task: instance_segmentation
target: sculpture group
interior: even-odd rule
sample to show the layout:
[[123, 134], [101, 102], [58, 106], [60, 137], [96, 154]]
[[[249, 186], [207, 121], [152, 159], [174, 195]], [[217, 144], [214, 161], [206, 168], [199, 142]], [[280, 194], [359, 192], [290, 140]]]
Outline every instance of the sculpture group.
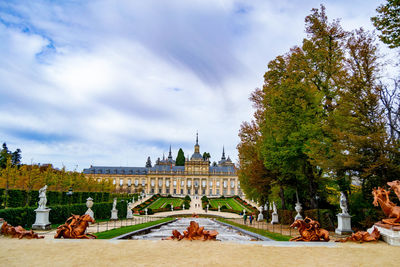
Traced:
[[97, 238], [96, 236], [88, 233], [85, 234], [86, 230], [87, 226], [88, 228], [89, 223], [94, 223], [95, 221], [90, 215], [86, 214], [81, 216], [77, 215], [73, 215], [66, 220], [65, 224], [59, 226], [57, 229], [56, 236], [55, 234], [54, 238], [61, 238], [61, 237], [69, 239], [93, 239]]
[[330, 240], [329, 237], [329, 233], [326, 229], [320, 228], [320, 223], [317, 221], [313, 220], [308, 217], [307, 217], [303, 220], [295, 220], [295, 222], [289, 226], [292, 228], [297, 228], [300, 234], [300, 236], [296, 237], [290, 239], [290, 241], [307, 241], [305, 242], [314, 241], [323, 241], [327, 242]]
[[[377, 206], [379, 205], [382, 209], [387, 218], [382, 220], [382, 223], [392, 225], [400, 226], [400, 207], [390, 201], [389, 196], [391, 189], [387, 190], [383, 188], [379, 187], [373, 189], [372, 193], [374, 197], [373, 205]], [[396, 180], [396, 181], [386, 183], [394, 190], [400, 201], [400, 181]]]
[[204, 231], [204, 227], [199, 227], [198, 223], [194, 222], [196, 221], [191, 221], [189, 227], [187, 227], [187, 231], [183, 231], [182, 235], [179, 231], [175, 230], [172, 231], [172, 236], [167, 238], [166, 240], [175, 240], [175, 239], [179, 241], [183, 239], [186, 240], [200, 240], [204, 241], [209, 240], [216, 240], [216, 236], [218, 235], [218, 232], [214, 230], [209, 231], [205, 230]]
[[21, 238], [32, 239], [39, 239], [44, 238], [44, 236], [40, 236], [36, 233], [35, 233], [31, 230], [29, 231], [25, 230], [22, 226], [18, 226], [14, 227], [11, 225], [10, 225], [5, 221], [4, 221], [1, 226], [0, 231], [1, 234], [7, 236], [11, 236], [12, 238], [16, 238], [23, 239]]

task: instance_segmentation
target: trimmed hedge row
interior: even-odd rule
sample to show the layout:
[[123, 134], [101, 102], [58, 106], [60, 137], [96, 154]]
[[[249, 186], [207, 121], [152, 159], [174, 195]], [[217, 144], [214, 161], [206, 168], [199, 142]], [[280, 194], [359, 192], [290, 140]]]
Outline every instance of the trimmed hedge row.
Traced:
[[[115, 193], [111, 194], [108, 192], [73, 192], [72, 196], [68, 196], [67, 192], [53, 191], [47, 191], [46, 195], [47, 199], [47, 206], [57, 205], [76, 204], [81, 203], [85, 203], [88, 197], [92, 197], [95, 203], [112, 201], [114, 197], [127, 199], [131, 199], [134, 195], [136, 200], [138, 199], [137, 194], [117, 194]], [[39, 194], [37, 190], [33, 190], [28, 193], [26, 190], [19, 190], [13, 189], [8, 191], [7, 207], [10, 208], [24, 207], [28, 206], [30, 207], [34, 207], [38, 205], [39, 198]], [[0, 209], [4, 208], [5, 198], [5, 189], [0, 189]]]
[[[0, 218], [4, 218], [8, 223], [14, 226], [20, 225], [26, 228], [30, 228], [35, 221], [35, 211], [36, 207], [25, 207], [21, 208], [12, 208], [4, 209], [0, 210]], [[65, 222], [68, 217], [72, 214], [76, 214], [83, 215], [87, 209], [86, 204], [72, 204], [70, 205], [60, 205], [48, 206], [51, 210], [50, 212], [49, 219], [52, 224], [61, 224]], [[109, 219], [111, 216], [112, 202], [105, 202], [101, 203], [94, 203], [92, 209], [94, 212], [95, 219]], [[118, 218], [126, 218], [127, 210], [127, 200], [117, 201]]]

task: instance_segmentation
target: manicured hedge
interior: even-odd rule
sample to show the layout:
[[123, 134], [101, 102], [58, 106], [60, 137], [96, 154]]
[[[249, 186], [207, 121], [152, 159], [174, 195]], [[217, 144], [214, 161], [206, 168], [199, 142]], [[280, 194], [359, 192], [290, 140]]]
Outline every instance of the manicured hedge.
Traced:
[[[132, 200], [133, 195], [137, 199], [137, 194], [111, 194], [107, 192], [73, 192], [72, 196], [68, 196], [67, 192], [53, 191], [47, 191], [47, 206], [85, 203], [87, 198], [91, 197], [95, 203], [102, 202], [107, 202], [112, 201], [114, 197]], [[28, 193], [26, 190], [17, 190], [13, 189], [8, 191], [8, 195], [7, 208], [27, 207], [25, 206], [33, 207], [37, 206], [39, 200], [38, 196], [39, 194], [37, 190], [33, 190]], [[5, 198], [4, 193], [6, 189], [0, 189], [0, 209], [4, 208]]]
[[[12, 208], [4, 209], [0, 210], [0, 218], [4, 218], [8, 223], [14, 226], [20, 225], [26, 228], [30, 228], [35, 220], [35, 211], [36, 207], [26, 207], [22, 208]], [[72, 214], [76, 214], [83, 215], [87, 209], [86, 204], [72, 204], [70, 205], [60, 205], [48, 206], [51, 210], [50, 212], [49, 219], [52, 224], [61, 224], [65, 222], [68, 217]], [[94, 212], [95, 219], [109, 219], [111, 216], [112, 202], [107, 202], [103, 203], [94, 203], [92, 209]], [[122, 219], [126, 218], [127, 210], [127, 200], [120, 201], [117, 202], [118, 217]]]

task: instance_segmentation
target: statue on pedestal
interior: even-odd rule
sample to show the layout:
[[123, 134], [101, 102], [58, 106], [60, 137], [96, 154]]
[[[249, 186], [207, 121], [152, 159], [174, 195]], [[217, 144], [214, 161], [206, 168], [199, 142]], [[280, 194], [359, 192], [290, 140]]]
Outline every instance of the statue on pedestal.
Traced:
[[46, 193], [47, 189], [47, 185], [46, 185], [39, 190], [39, 196], [38, 207], [35, 211], [36, 213], [36, 217], [35, 222], [32, 226], [32, 229], [37, 230], [47, 230], [51, 228], [51, 224], [49, 221], [49, 215], [50, 209], [46, 208], [47, 200]]
[[90, 196], [88, 199], [87, 197], [86, 205], [88, 209], [85, 213], [86, 214], [87, 214], [93, 218], [94, 220], [94, 214], [93, 210], [91, 210], [92, 205], [93, 207], [93, 200]]
[[111, 212], [111, 218], [109, 219], [114, 220], [118, 220], [118, 210], [116, 208], [117, 202], [117, 198], [114, 198], [113, 203], [112, 209]]

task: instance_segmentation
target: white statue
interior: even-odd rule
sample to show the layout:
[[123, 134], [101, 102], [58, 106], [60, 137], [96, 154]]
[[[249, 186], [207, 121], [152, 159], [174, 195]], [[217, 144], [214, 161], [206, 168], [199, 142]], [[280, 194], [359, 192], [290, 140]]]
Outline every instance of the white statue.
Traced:
[[341, 193], [340, 200], [340, 207], [342, 210], [342, 214], [344, 214], [348, 215], [347, 204], [347, 202], [345, 194], [343, 192], [339, 192]]
[[128, 202], [127, 207], [127, 214], [126, 218], [128, 219], [132, 219], [133, 218], [132, 207], [132, 202]]
[[171, 205], [171, 210], [172, 212], [174, 207], [172, 203]]
[[277, 214], [277, 210], [275, 202], [273, 202], [273, 213]]
[[91, 211], [91, 207], [93, 207], [93, 200], [90, 196], [88, 199], [87, 197], [86, 205], [88, 209], [85, 213], [86, 214], [87, 214], [93, 218], [94, 220], [94, 213], [92, 209]]
[[46, 209], [47, 199], [46, 195], [47, 185], [44, 186], [44, 187], [39, 190], [39, 203], [38, 201], [39, 206], [38, 209]]
[[114, 197], [112, 210], [116, 210], [117, 200], [117, 198], [115, 198]]

